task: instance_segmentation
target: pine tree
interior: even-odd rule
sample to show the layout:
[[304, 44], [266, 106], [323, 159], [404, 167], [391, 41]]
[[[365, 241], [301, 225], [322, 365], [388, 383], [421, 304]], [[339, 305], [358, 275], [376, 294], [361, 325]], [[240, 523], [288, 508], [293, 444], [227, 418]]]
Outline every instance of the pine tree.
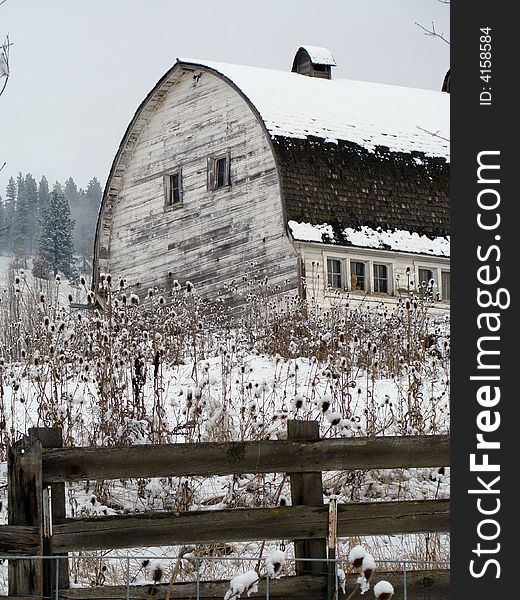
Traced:
[[5, 215], [4, 204], [2, 196], [0, 196], [0, 251], [5, 250], [6, 246], [7, 236], [7, 229], [5, 225]]
[[49, 187], [48, 182], [45, 176], [42, 177], [38, 185], [38, 210], [40, 214], [42, 210], [47, 203], [49, 195]]
[[46, 265], [55, 276], [60, 272], [70, 279], [74, 279], [75, 275], [73, 247], [73, 236], [74, 222], [71, 218], [69, 205], [64, 195], [54, 190], [49, 196], [46, 206], [42, 208], [40, 223], [40, 235], [37, 256], [35, 262], [39, 269]]
[[28, 197], [25, 182], [25, 178], [20, 172], [17, 178], [17, 185], [16, 208], [12, 228], [11, 250], [16, 256], [25, 258], [29, 256], [30, 236], [30, 224], [30, 210]]
[[95, 176], [89, 183], [86, 190], [86, 197], [90, 204], [92, 208], [94, 208], [97, 213], [101, 202], [102, 196], [102, 189], [100, 183]]
[[38, 190], [36, 181], [32, 175], [29, 172], [25, 177], [25, 193], [28, 207], [27, 224], [27, 249], [29, 256], [34, 253], [38, 237], [39, 221], [39, 213]]
[[16, 199], [17, 193], [16, 184], [12, 176], [9, 180], [6, 190], [6, 197], [4, 207], [5, 246], [6, 251], [11, 251], [12, 243], [14, 218], [16, 209]]

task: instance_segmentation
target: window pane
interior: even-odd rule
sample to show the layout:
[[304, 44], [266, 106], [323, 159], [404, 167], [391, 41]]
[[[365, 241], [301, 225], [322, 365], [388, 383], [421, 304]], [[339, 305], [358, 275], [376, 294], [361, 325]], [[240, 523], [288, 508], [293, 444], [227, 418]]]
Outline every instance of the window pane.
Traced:
[[450, 297], [451, 290], [450, 289], [450, 272], [445, 272], [444, 270], [441, 274], [442, 282], [442, 299], [448, 302], [451, 298]]
[[226, 178], [227, 158], [221, 158], [216, 161], [216, 188], [224, 187], [227, 183]]
[[388, 293], [389, 286], [388, 285], [388, 269], [386, 265], [374, 264], [374, 292], [379, 293]]
[[351, 261], [351, 289], [356, 290], [365, 290], [365, 264], [361, 262], [355, 261]]
[[330, 287], [338, 288], [342, 288], [342, 264], [340, 260], [336, 259], [327, 259], [327, 282]]
[[171, 202], [172, 204], [180, 202], [180, 177], [178, 173], [171, 176]]

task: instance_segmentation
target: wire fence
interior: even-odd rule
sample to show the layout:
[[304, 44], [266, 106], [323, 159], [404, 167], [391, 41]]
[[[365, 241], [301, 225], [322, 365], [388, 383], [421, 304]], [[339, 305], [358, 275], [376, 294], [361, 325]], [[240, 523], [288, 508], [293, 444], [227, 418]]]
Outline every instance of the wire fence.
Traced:
[[[78, 588], [101, 591], [99, 596], [88, 596], [102, 598], [103, 590], [111, 586], [117, 587], [118, 595], [109, 597], [130, 600], [136, 597], [131, 592], [141, 586], [148, 586], [150, 598], [156, 597], [153, 588], [157, 587], [170, 592], [172, 598], [178, 597], [172, 590], [183, 583], [185, 596], [197, 600], [209, 597], [207, 593], [202, 595], [203, 585], [212, 584], [212, 597], [216, 597], [220, 588], [222, 599], [230, 588], [230, 581], [235, 576], [255, 571], [258, 575], [257, 581], [251, 581], [252, 585], [258, 585], [258, 590], [252, 596], [269, 600], [281, 578], [295, 574], [297, 563], [322, 562], [323, 569], [313, 570], [314, 575], [330, 575], [331, 565], [336, 578], [340, 569], [347, 571], [346, 559], [298, 559], [286, 556], [282, 567], [273, 578], [266, 567], [268, 557], [198, 556], [186, 556], [181, 558], [177, 556], [93, 555], [68, 555], [70, 590], [60, 589], [60, 571], [65, 563], [62, 556], [0, 556], [0, 599], [8, 598], [8, 561], [31, 560], [43, 561], [47, 584], [42, 600], [62, 600], [81, 597], [74, 591]], [[413, 560], [378, 560], [374, 582], [390, 574], [399, 581], [400, 592], [395, 598], [413, 600], [409, 592], [408, 581], [416, 571], [429, 571], [436, 572], [449, 569], [449, 561]], [[340, 591], [336, 591], [333, 598], [346, 598], [352, 591], [352, 581], [348, 581], [351, 589], [346, 589], [346, 596]], [[208, 573], [214, 576], [220, 574], [219, 581], [205, 581]], [[238, 599], [241, 595], [230, 593], [229, 600]], [[297, 574], [306, 574], [300, 563]], [[250, 595], [243, 589], [244, 597]]]

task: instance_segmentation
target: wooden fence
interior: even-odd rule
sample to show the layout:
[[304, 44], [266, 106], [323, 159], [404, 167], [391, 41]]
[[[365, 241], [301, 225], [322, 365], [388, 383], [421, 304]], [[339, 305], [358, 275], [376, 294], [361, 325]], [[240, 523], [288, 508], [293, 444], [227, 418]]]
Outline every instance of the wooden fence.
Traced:
[[[60, 561], [60, 582], [53, 581], [53, 571], [46, 568], [46, 561], [28, 559], [9, 562], [9, 598], [46, 597], [54, 584], [62, 588], [59, 598], [118, 598], [117, 589], [104, 588], [96, 597], [96, 590], [68, 590], [68, 567], [66, 553], [76, 551], [168, 545], [290, 539], [295, 541], [295, 558], [327, 559], [326, 540], [329, 524], [328, 506], [323, 505], [322, 472], [361, 469], [432, 467], [450, 465], [450, 436], [432, 436], [320, 439], [318, 422], [288, 421], [288, 440], [269, 441], [79, 448], [62, 448], [60, 429], [35, 428], [9, 449], [8, 464], [9, 525], [0, 527], [0, 555], [64, 556]], [[187, 512], [157, 512], [105, 517], [65, 518], [65, 483], [84, 480], [217, 475], [271, 472], [288, 473], [290, 480], [292, 506], [270, 508], [249, 508]], [[445, 532], [449, 530], [449, 500], [425, 500], [342, 504], [337, 509], [337, 535], [341, 537], [422, 532]], [[285, 590], [280, 597], [291, 597], [290, 589], [298, 590], [292, 598], [302, 597], [296, 581], [301, 576], [300, 585], [311, 585], [308, 577], [324, 571], [321, 561], [297, 562], [296, 578], [288, 578], [280, 589]], [[437, 600], [447, 584], [445, 574], [428, 573], [430, 584], [423, 600]], [[181, 583], [171, 598], [180, 598], [190, 584]], [[219, 582], [206, 582], [203, 589], [220, 591]], [[310, 586], [320, 591], [326, 583], [318, 579]], [[308, 593], [311, 598], [326, 598], [324, 591]]]

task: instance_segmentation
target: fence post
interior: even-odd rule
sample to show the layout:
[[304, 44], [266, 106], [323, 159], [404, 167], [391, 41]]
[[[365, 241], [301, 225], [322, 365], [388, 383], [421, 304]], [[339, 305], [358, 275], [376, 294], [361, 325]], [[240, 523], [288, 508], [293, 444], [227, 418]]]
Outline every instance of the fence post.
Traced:
[[[323, 488], [321, 472], [310, 472], [308, 473], [289, 473], [290, 481], [292, 505], [323, 505]], [[288, 440], [301, 441], [319, 440], [319, 423], [314, 421], [287, 420]], [[309, 558], [316, 559], [326, 559], [326, 539], [309, 539], [295, 541], [295, 559]], [[296, 575], [309, 574], [325, 574], [325, 564], [320, 561], [304, 561], [298, 560], [296, 564]]]
[[[11, 446], [8, 451], [8, 525], [28, 525], [38, 528], [38, 549], [36, 554], [41, 556], [43, 552], [42, 513], [42, 450], [40, 441], [33, 437], [26, 436]], [[42, 598], [43, 590], [43, 569], [42, 560], [34, 559], [9, 560], [8, 573], [8, 586], [10, 598], [33, 596], [37, 598]]]
[[[34, 427], [29, 429], [29, 434], [37, 439], [41, 442], [42, 448], [63, 448], [63, 432], [62, 428], [58, 427], [47, 428], [43, 427]], [[53, 483], [50, 485], [51, 491], [52, 523], [58, 522], [66, 517], [66, 506], [65, 483]], [[70, 585], [69, 578], [69, 569], [67, 553], [55, 556], [65, 556], [60, 561], [58, 587], [61, 589], [68, 589]], [[52, 548], [52, 531], [51, 535], [43, 539], [44, 545], [45, 555], [51, 556], [54, 555]], [[56, 571], [50, 563], [48, 567], [50, 589], [56, 586], [55, 575]], [[42, 473], [43, 487], [47, 485], [45, 481], [45, 473]]]

